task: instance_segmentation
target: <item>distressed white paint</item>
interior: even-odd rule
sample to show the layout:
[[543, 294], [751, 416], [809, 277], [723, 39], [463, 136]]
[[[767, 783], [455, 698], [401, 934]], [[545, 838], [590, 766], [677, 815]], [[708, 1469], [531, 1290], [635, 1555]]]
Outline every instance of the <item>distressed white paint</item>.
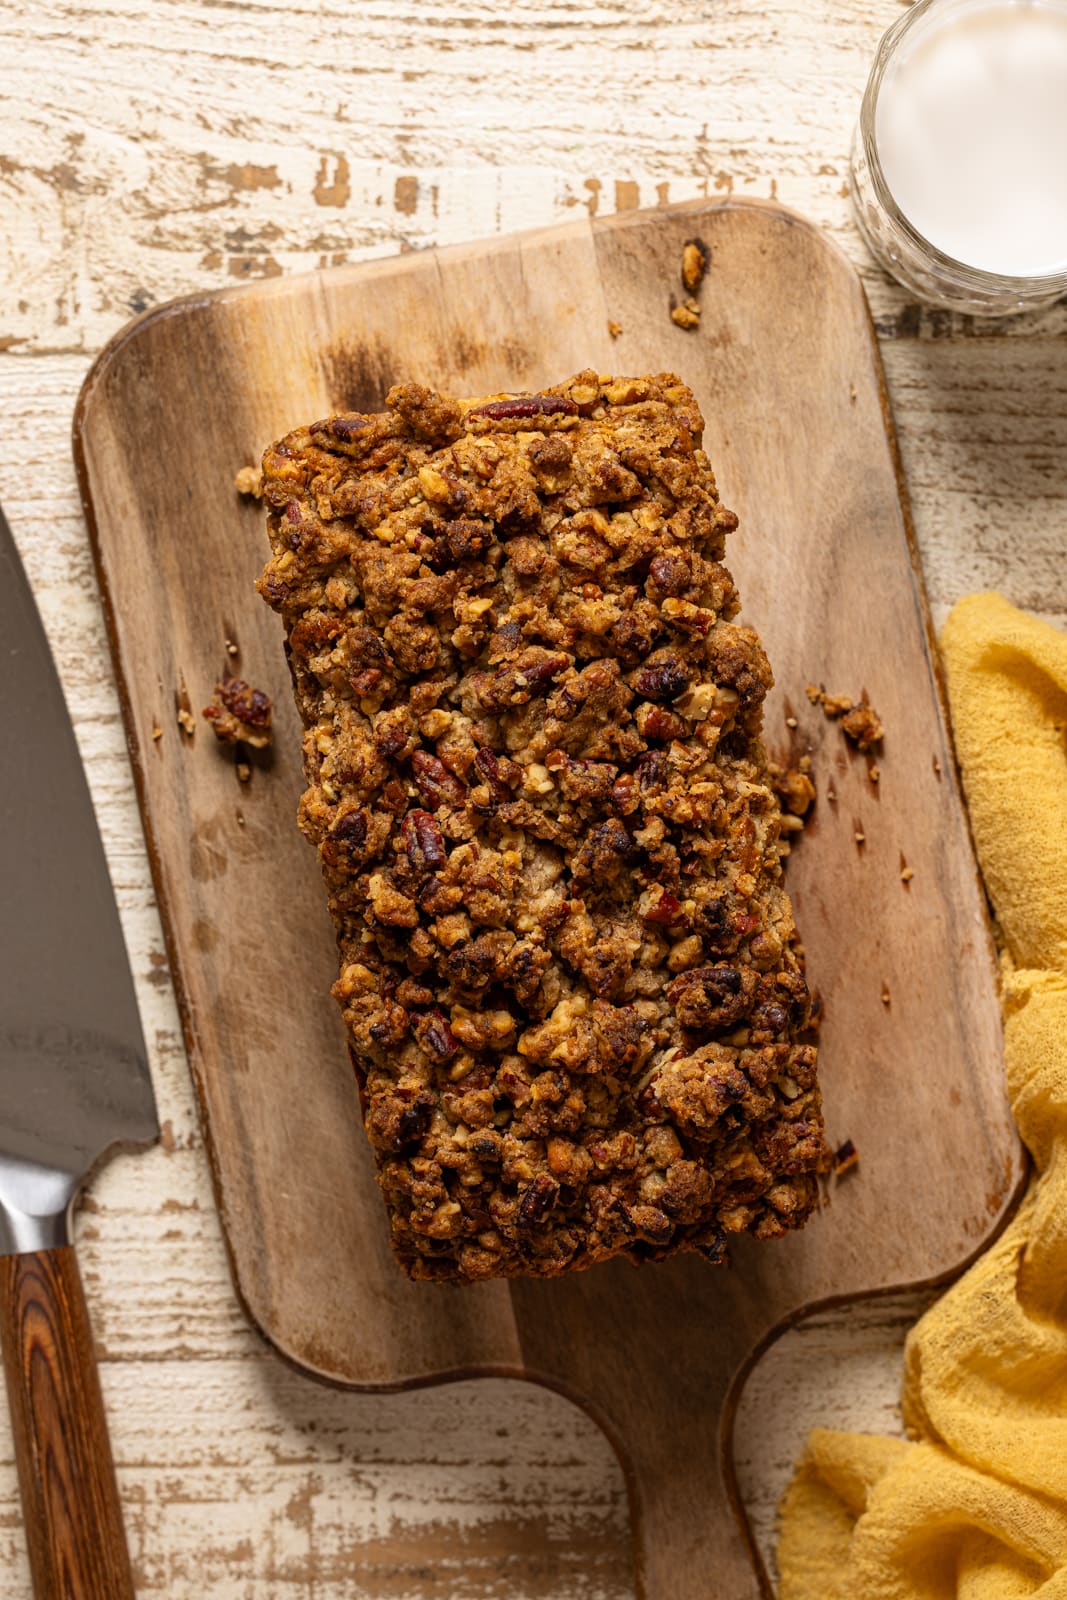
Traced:
[[[1063, 463], [1067, 456], [1067, 313], [994, 328], [915, 310], [867, 261], [850, 222], [845, 184], [848, 140], [871, 53], [898, 0], [697, 0], [682, 7], [664, 0], [454, 0], [122, 0], [11, 0], [0, 19], [0, 493], [34, 583], [77, 725], [131, 949], [167, 1140], [164, 1149], [117, 1161], [94, 1182], [79, 1238], [141, 1594], [177, 1600], [331, 1600], [356, 1596], [616, 1600], [631, 1594], [623, 1479], [602, 1437], [562, 1399], [520, 1386], [483, 1382], [390, 1397], [340, 1395], [314, 1387], [277, 1363], [245, 1325], [230, 1288], [156, 919], [69, 451], [72, 406], [92, 356], [133, 312], [173, 296], [250, 278], [566, 219], [578, 206], [603, 211], [726, 190], [777, 197], [819, 219], [861, 268], [883, 346], [928, 581], [938, 614], [960, 593], [988, 584], [1061, 621], [1067, 616]], [[812, 1421], [892, 1428], [899, 1342], [918, 1301], [906, 1298], [824, 1316], [783, 1339], [753, 1378], [739, 1417], [739, 1475], [764, 1544], [789, 1463]], [[6, 1418], [0, 1409], [0, 1585], [6, 1600], [30, 1600]]]

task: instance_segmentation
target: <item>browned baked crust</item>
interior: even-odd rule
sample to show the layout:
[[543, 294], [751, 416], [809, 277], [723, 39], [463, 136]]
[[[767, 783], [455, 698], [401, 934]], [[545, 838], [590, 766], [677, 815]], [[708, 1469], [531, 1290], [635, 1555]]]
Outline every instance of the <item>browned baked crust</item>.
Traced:
[[779, 813], [758, 731], [771, 673], [756, 634], [736, 622], [737, 594], [720, 558], [736, 518], [719, 503], [693, 394], [673, 375], [621, 380], [585, 372], [539, 395], [459, 402], [409, 383], [391, 391], [383, 414], [336, 416], [290, 434], [263, 457], [272, 556], [258, 587], [285, 622], [309, 779], [299, 823], [320, 854], [342, 958], [335, 994], [343, 1007], [399, 1261], [414, 1278], [557, 1274], [621, 1253], [639, 1260], [690, 1247], [721, 1260], [729, 1233], [774, 1237], [809, 1215], [826, 1158], [805, 978], [779, 857]]

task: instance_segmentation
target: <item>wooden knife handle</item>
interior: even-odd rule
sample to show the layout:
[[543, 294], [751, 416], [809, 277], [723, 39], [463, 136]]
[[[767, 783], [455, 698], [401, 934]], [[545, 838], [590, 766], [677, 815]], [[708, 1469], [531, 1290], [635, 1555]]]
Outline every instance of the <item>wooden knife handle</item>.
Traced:
[[0, 1332], [29, 1556], [36, 1600], [133, 1600], [134, 1590], [87, 1309], [74, 1249], [67, 1247], [0, 1257]]

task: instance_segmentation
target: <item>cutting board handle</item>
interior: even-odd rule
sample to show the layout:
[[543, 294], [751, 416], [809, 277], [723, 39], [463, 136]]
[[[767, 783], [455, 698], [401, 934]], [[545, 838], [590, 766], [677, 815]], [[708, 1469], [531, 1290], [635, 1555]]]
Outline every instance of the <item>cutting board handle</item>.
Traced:
[[769, 1600], [771, 1594], [727, 1482], [717, 1404], [687, 1415], [675, 1413], [659, 1427], [654, 1417], [646, 1430], [630, 1435], [624, 1447], [624, 1463], [629, 1480], [634, 1523], [637, 1591], [642, 1600]]
[[74, 1249], [68, 1246], [0, 1257], [0, 1333], [35, 1600], [133, 1600], [134, 1590], [86, 1303]]

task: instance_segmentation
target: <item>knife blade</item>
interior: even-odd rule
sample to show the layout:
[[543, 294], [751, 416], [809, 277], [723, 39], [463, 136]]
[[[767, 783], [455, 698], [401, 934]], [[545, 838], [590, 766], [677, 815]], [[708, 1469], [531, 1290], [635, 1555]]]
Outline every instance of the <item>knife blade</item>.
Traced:
[[117, 1600], [134, 1595], [88, 1318], [68, 1229], [73, 1200], [90, 1169], [116, 1143], [148, 1143], [159, 1134], [155, 1104], [128, 959], [88, 786], [48, 643], [7, 521], [0, 509], [0, 1334], [13, 1422], [28, 1546], [36, 1594], [50, 1600]]

